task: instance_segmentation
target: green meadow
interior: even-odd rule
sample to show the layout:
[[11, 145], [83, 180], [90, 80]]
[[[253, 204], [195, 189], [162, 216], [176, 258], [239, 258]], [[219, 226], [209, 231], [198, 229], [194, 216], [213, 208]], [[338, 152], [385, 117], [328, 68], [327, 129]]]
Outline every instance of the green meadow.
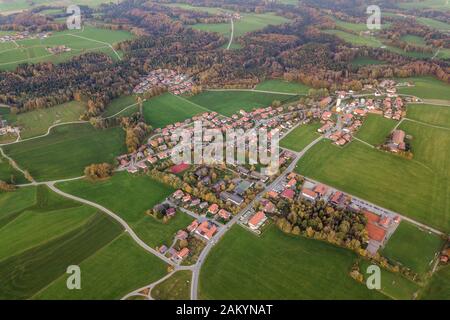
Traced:
[[123, 234], [80, 263], [80, 267], [82, 274], [81, 290], [68, 290], [66, 286], [66, 282], [69, 275], [64, 274], [54, 281], [41, 291], [31, 298], [38, 300], [50, 300], [54, 299], [73, 300], [109, 300], [113, 299], [118, 300], [128, 293], [157, 280], [166, 274], [166, 266], [164, 262], [152, 254], [149, 253], [139, 247], [127, 234]]
[[436, 252], [440, 251], [444, 241], [437, 235], [420, 229], [416, 226], [406, 221], [402, 221], [399, 226], [386, 245], [382, 250], [382, 255], [389, 259], [397, 262], [421, 274], [428, 272], [432, 267]]
[[[296, 171], [306, 176], [335, 187], [343, 191], [367, 200], [410, 217], [444, 231], [450, 230], [449, 186], [450, 180], [446, 174], [442, 174], [448, 167], [437, 168], [438, 164], [448, 166], [448, 155], [441, 150], [450, 150], [441, 143], [448, 143], [446, 138], [439, 134], [434, 136], [416, 136], [413, 145], [414, 159], [410, 160], [369, 147], [356, 140], [342, 148], [332, 145], [330, 141], [322, 141], [315, 145], [297, 164]], [[422, 154], [428, 141], [428, 155]]]
[[450, 24], [437, 20], [429, 18], [423, 17], [417, 17], [416, 20], [420, 23], [432, 28], [436, 29], [443, 32], [448, 31], [446, 32], [450, 31]]
[[[133, 94], [129, 96], [124, 96], [117, 98], [113, 100], [107, 105], [105, 110], [103, 114], [101, 115], [104, 117], [110, 117], [115, 115], [120, 116], [126, 116], [138, 111], [139, 110], [139, 106], [134, 104], [136, 104], [136, 98]], [[136, 105], [132, 107], [129, 107], [133, 105]]]
[[[34, 63], [48, 61], [55, 63], [60, 63], [68, 60], [73, 56], [92, 51], [97, 51], [105, 53], [115, 59], [118, 57], [110, 46], [116, 43], [130, 39], [133, 37], [131, 33], [121, 30], [114, 30], [104, 29], [88, 26], [84, 26], [83, 30], [68, 30], [55, 32], [47, 38], [43, 39], [32, 39], [16, 40], [17, 46], [6, 48], [1, 48], [0, 55], [0, 69], [7, 70], [12, 70], [22, 63]], [[71, 51], [55, 55], [52, 54], [46, 49], [53, 46], [64, 45], [71, 49]]]
[[430, 8], [431, 9], [446, 10], [450, 10], [450, 8], [449, 4], [447, 0], [414, 0], [416, 1], [404, 2], [400, 3], [397, 5], [401, 8], [408, 9], [426, 9]]
[[382, 115], [368, 114], [364, 120], [363, 124], [356, 134], [356, 137], [372, 145], [377, 146], [384, 143], [391, 132], [398, 123], [397, 121], [385, 118]]
[[322, 125], [319, 123], [313, 123], [311, 124], [301, 125], [292, 131], [286, 136], [281, 140], [280, 145], [281, 147], [289, 149], [298, 152], [302, 150], [313, 141], [321, 135], [317, 131]]
[[386, 299], [384, 295], [376, 291], [369, 290], [363, 285], [352, 279], [349, 274], [353, 262], [356, 256], [353, 252], [319, 241], [285, 234], [272, 225], [259, 237], [239, 226], [233, 226], [230, 230], [210, 252], [200, 272], [199, 287], [199, 299], [249, 299], [254, 300], [263, 299]]
[[450, 108], [446, 106], [439, 106], [427, 104], [408, 104], [407, 109], [407, 118], [423, 122], [432, 125], [450, 128]]
[[192, 277], [192, 271], [188, 270], [182, 270], [176, 272], [167, 279], [154, 287], [151, 291], [151, 295], [153, 299], [160, 300], [189, 300], [190, 298], [191, 281]]
[[402, 94], [413, 95], [425, 99], [450, 100], [450, 85], [443, 82], [433, 77], [429, 76], [421, 76], [423, 77], [398, 78], [397, 80], [401, 82], [411, 82], [415, 85], [411, 87], [406, 87], [398, 88], [398, 92]]
[[242, 109], [249, 112], [255, 108], [266, 107], [271, 105], [273, 101], [277, 100], [283, 102], [294, 101], [298, 97], [279, 94], [265, 93], [249, 91], [227, 90], [222, 91], [207, 91], [189, 98], [189, 100], [206, 108], [226, 116], [230, 116], [238, 112]]
[[11, 184], [24, 184], [28, 182], [25, 178], [23, 174], [12, 167], [8, 160], [1, 156], [0, 157], [0, 180]]
[[[418, 284], [404, 277], [398, 273], [394, 273], [380, 267], [381, 271], [381, 287], [380, 292], [393, 299], [398, 300], [413, 300], [421, 288]], [[368, 267], [373, 264], [366, 260], [362, 260], [360, 264], [360, 272], [364, 275], [365, 282], [367, 279], [368, 273], [366, 272]]]
[[50, 126], [66, 122], [78, 121], [80, 117], [86, 109], [86, 106], [80, 102], [73, 101], [45, 109], [39, 109], [14, 115], [10, 114], [6, 118], [12, 124], [21, 128], [21, 132], [20, 134], [22, 139], [26, 139], [35, 136], [46, 134]]
[[162, 128], [169, 124], [172, 124], [177, 122], [181, 122], [195, 115], [211, 111], [204, 107], [195, 104], [185, 98], [173, 95], [169, 93], [164, 94], [150, 99], [143, 103], [143, 111], [146, 122], [156, 128]]
[[426, 288], [422, 291], [421, 295], [421, 299], [428, 300], [448, 300], [450, 297], [450, 266], [446, 265], [436, 272], [434, 274]]
[[308, 94], [310, 87], [307, 86], [298, 82], [290, 82], [282, 80], [274, 79], [266, 80], [258, 84], [254, 89], [265, 91], [269, 91], [285, 93], [302, 94]]
[[2, 209], [0, 220], [0, 240], [3, 244], [0, 250], [0, 280], [2, 284], [0, 291], [0, 298], [5, 299], [28, 299], [40, 290], [66, 272], [67, 265], [77, 265], [118, 236], [122, 231], [121, 226], [114, 222], [104, 214], [98, 213], [96, 209], [63, 198], [52, 192], [45, 186], [23, 188], [11, 193], [0, 193], [0, 202]]
[[39, 181], [44, 181], [76, 177], [83, 175], [84, 168], [90, 164], [107, 162], [114, 163], [115, 157], [126, 152], [125, 144], [125, 135], [123, 129], [118, 127], [103, 130], [95, 129], [89, 124], [73, 124], [54, 128], [48, 136], [11, 145], [4, 147], [4, 151], [18, 163], [21, 168], [28, 170], [33, 177]]
[[[152, 180], [149, 176], [143, 175], [131, 175], [125, 172], [118, 173], [108, 180], [94, 183], [86, 180], [80, 180], [61, 183], [56, 186], [65, 192], [97, 203], [107, 208], [122, 217], [133, 229], [140, 238], [152, 247], [160, 246], [162, 244], [170, 246], [177, 231], [186, 227], [193, 219], [189, 216], [180, 212], [166, 224], [150, 216], [146, 215], [146, 210], [151, 209], [157, 204], [162, 202], [169, 195], [175, 190], [161, 183]], [[126, 197], [119, 197], [116, 195], [126, 195]]]

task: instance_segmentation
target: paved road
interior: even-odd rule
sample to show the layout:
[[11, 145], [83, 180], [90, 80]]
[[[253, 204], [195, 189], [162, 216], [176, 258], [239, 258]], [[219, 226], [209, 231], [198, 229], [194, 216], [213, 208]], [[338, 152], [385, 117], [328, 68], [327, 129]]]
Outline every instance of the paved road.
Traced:
[[226, 49], [229, 50], [233, 41], [234, 35], [234, 22], [232, 17], [231, 19], [231, 32], [230, 39], [228, 45]]
[[153, 254], [170, 265], [175, 266], [174, 262], [160, 253], [156, 250], [150, 247], [143, 241], [139, 238], [128, 224], [119, 216], [113, 212], [106, 208], [98, 204], [75, 196], [64, 192], [55, 187], [54, 183], [45, 183], [49, 188], [56, 193], [66, 198], [74, 200], [80, 202], [98, 209], [104, 212], [122, 225], [127, 233], [128, 233], [135, 242], [145, 250]]
[[253, 92], [265, 93], [274, 94], [284, 95], [293, 96], [298, 96], [303, 94], [290, 93], [282, 92], [271, 91], [252, 89], [206, 89], [206, 91], [224, 92], [231, 91], [231, 92], [234, 91]]
[[297, 163], [305, 153], [317, 143], [324, 138], [321, 136], [312, 142], [300, 152], [296, 153], [296, 157], [284, 172], [279, 176], [269, 185], [261, 192], [258, 195], [255, 199], [235, 216], [233, 217], [231, 221], [218, 231], [214, 237], [210, 240], [199, 256], [197, 263], [193, 269], [193, 274], [191, 286], [191, 300], [197, 300], [198, 296], [198, 288], [199, 276], [200, 270], [206, 258], [210, 251], [214, 246], [225, 234], [233, 225], [237, 223], [242, 215], [253, 207], [254, 204], [261, 199], [264, 194], [278, 184], [281, 180], [285, 178], [287, 174], [294, 170]]

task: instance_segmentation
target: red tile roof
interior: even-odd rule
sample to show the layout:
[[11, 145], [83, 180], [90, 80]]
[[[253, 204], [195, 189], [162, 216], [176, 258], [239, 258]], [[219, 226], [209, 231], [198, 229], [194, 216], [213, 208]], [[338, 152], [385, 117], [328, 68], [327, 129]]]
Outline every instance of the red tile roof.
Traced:
[[292, 200], [294, 197], [295, 193], [294, 191], [290, 189], [287, 189], [283, 191], [281, 195], [284, 197]]
[[265, 215], [261, 210], [254, 215], [252, 217], [248, 222], [250, 224], [254, 226], [258, 225], [265, 217]]
[[366, 226], [366, 230], [368, 231], [368, 235], [370, 239], [380, 242], [382, 242], [384, 239], [386, 234], [386, 230], [376, 225], [371, 222], [369, 222]]
[[182, 172], [188, 169], [190, 166], [189, 164], [181, 163], [182, 164], [175, 165], [170, 168], [172, 169], [170, 169], [173, 174], [177, 174]]
[[364, 210], [363, 212], [366, 217], [369, 223], [370, 222], [375, 223], [379, 222], [380, 218], [380, 216], [374, 213], [367, 210]]

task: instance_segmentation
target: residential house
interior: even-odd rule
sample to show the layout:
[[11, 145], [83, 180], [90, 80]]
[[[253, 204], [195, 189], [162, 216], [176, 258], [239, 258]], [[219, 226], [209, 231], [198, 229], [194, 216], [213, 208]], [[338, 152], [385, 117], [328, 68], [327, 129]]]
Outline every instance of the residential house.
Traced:
[[267, 219], [266, 215], [261, 211], [259, 211], [250, 218], [248, 222], [248, 226], [253, 230], [258, 230]]

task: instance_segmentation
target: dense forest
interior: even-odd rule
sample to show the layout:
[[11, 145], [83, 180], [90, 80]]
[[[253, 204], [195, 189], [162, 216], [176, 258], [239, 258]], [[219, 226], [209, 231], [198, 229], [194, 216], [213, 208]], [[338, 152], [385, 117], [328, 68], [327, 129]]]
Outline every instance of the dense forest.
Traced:
[[[266, 1], [182, 0], [197, 6], [214, 6], [242, 12], [272, 12], [292, 18], [288, 23], [264, 28], [237, 39], [243, 49], [227, 50], [222, 47], [227, 41], [222, 35], [191, 29], [193, 23], [214, 23], [227, 21], [227, 17], [220, 13], [216, 15], [200, 11], [172, 8], [161, 4], [175, 1], [162, 1], [153, 4], [143, 0], [129, 0], [116, 4], [101, 5], [95, 12], [95, 19], [89, 19], [89, 23], [105, 28], [127, 30], [138, 36], [133, 39], [117, 44], [116, 48], [124, 53], [124, 59], [116, 62], [102, 53], [87, 53], [60, 64], [44, 63], [20, 65], [14, 72], [0, 72], [0, 103], [11, 105], [16, 112], [48, 107], [72, 100], [83, 100], [87, 102], [86, 119], [100, 114], [111, 99], [131, 92], [141, 76], [156, 68], [169, 68], [193, 76], [196, 84], [205, 87], [252, 87], [263, 79], [275, 77], [304, 83], [315, 88], [340, 89], [358, 89], [383, 77], [404, 77], [429, 74], [448, 82], [450, 69], [448, 61], [415, 59], [379, 48], [364, 47], [354, 48], [337, 37], [323, 32], [326, 29], [338, 28], [327, 10], [346, 11], [340, 18], [358, 22], [359, 16], [344, 8], [361, 8], [366, 2], [353, 0], [327, 1], [323, 0], [292, 6]], [[380, 36], [387, 42], [402, 49], [427, 52], [433, 48], [449, 45], [449, 36], [406, 19], [393, 21], [394, 27], [382, 31]], [[1, 28], [26, 31], [32, 21], [36, 31], [56, 28], [51, 18], [45, 18], [37, 12], [28, 12], [0, 19]], [[361, 55], [389, 62], [384, 65], [355, 67], [350, 63]], [[400, 40], [406, 30], [424, 38], [427, 45], [419, 48]], [[341, 10], [335, 7], [342, 4]], [[88, 11], [90, 17], [94, 12]]]

